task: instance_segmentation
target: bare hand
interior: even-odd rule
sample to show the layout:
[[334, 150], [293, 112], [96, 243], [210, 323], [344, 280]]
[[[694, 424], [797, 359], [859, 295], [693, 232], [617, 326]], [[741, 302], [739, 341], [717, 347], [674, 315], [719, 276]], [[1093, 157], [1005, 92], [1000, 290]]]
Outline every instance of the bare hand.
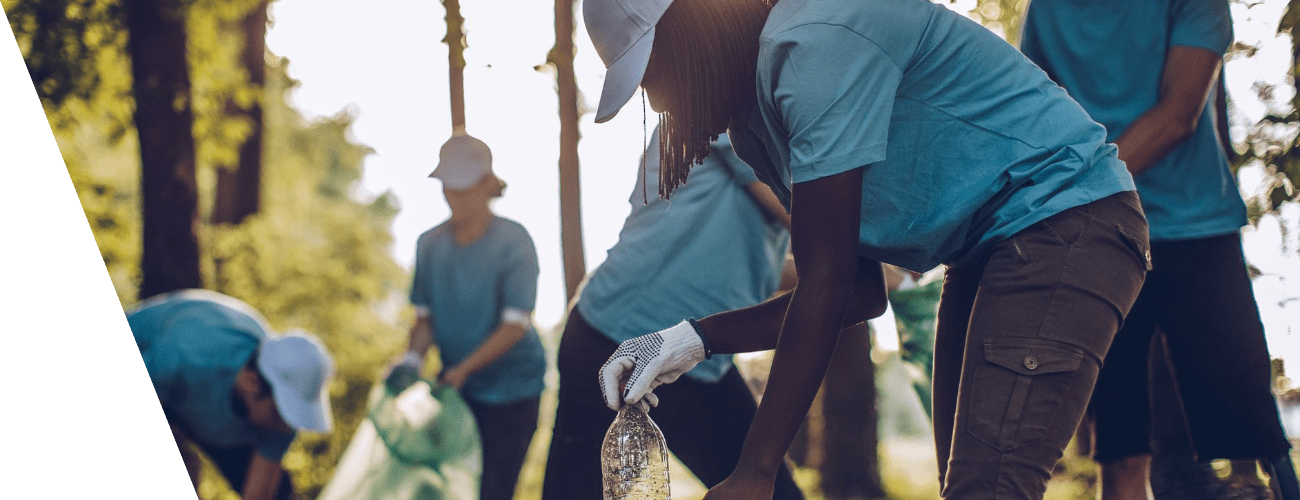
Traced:
[[451, 386], [459, 391], [462, 388], [469, 374], [459, 369], [459, 366], [443, 371], [439, 377], [438, 382], [442, 384]]

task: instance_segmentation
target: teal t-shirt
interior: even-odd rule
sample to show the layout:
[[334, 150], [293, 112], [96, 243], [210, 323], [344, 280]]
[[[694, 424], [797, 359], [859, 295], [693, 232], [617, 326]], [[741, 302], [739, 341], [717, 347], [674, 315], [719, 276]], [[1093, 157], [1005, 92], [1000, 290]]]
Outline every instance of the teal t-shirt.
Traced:
[[[516, 222], [495, 215], [492, 223], [480, 239], [464, 247], [456, 243], [452, 226], [445, 222], [422, 234], [418, 240], [410, 299], [411, 303], [428, 311], [434, 330], [435, 341], [444, 366], [454, 366], [475, 351], [501, 324], [503, 311], [510, 309], [531, 313], [535, 306], [539, 269], [534, 244], [524, 227]], [[460, 393], [468, 399], [485, 404], [504, 404], [539, 396], [543, 389], [545, 365], [544, 351], [536, 330], [530, 325], [523, 338], [498, 359], [468, 377]]]
[[[788, 234], [778, 222], [770, 220], [745, 188], [757, 180], [752, 170], [736, 157], [725, 134], [712, 144], [708, 158], [692, 168], [687, 184], [677, 189], [669, 200], [658, 198], [656, 186], [659, 175], [659, 132], [656, 128], [646, 152], [644, 176], [638, 167], [638, 180], [630, 198], [631, 210], [616, 242], [601, 265], [589, 276], [576, 307], [589, 324], [616, 342], [661, 330], [688, 318], [700, 318], [720, 312], [751, 306], [768, 298], [777, 290], [788, 244]], [[696, 380], [715, 383], [732, 365], [730, 355], [716, 355], [684, 374]]]
[[[1222, 55], [1233, 41], [1232, 25], [1227, 0], [1101, 0], [1084, 2], [1075, 0], [1033, 0], [1025, 17], [1021, 50], [1070, 93], [1109, 133], [1108, 140], [1116, 140], [1130, 125], [1157, 103], [1162, 71], [1169, 47], [1178, 46], [1200, 48]], [[1214, 104], [1217, 88], [1210, 93], [1193, 134], [1135, 180], [1149, 224], [1151, 240], [1180, 240], [1215, 236], [1239, 231], [1247, 222], [1246, 209], [1217, 134]]]
[[249, 362], [271, 330], [260, 314], [242, 301], [208, 290], [184, 290], [150, 298], [126, 314], [128, 322], [164, 412], [200, 446], [226, 449], [253, 445], [263, 457], [278, 462], [294, 439], [294, 435], [259, 429], [235, 411], [233, 390], [237, 373]]
[[791, 185], [863, 167], [859, 255], [923, 273], [940, 264], [961, 265], [981, 259], [992, 245], [1055, 213], [1135, 188], [1113, 145], [1105, 143], [1105, 129], [1088, 118], [1086, 112], [1016, 49], [980, 25], [927, 0], [882, 0], [847, 2], [831, 0], [783, 0], [776, 3], [761, 34], [757, 72], [757, 109], [733, 119], [729, 133], [737, 152], [788, 204]]

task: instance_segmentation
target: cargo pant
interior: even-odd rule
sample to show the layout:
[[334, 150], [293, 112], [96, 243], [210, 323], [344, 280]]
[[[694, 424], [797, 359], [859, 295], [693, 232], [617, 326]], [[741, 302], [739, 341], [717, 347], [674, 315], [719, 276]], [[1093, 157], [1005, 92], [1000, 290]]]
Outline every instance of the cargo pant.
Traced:
[[938, 316], [934, 358], [934, 424], [942, 498], [964, 500], [1041, 499], [1054, 467], [1084, 415], [1103, 358], [1141, 288], [1150, 263], [1146, 221], [1135, 192], [1125, 192], [1061, 212], [1022, 231], [995, 246], [983, 263], [947, 269]]

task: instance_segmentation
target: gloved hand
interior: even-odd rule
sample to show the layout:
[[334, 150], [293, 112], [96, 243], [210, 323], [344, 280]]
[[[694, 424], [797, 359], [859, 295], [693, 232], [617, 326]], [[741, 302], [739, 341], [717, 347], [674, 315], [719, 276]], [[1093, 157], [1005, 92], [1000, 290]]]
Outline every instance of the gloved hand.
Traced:
[[423, 365], [423, 361], [422, 357], [412, 352], [408, 352], [394, 365], [389, 370], [389, 372], [385, 378], [385, 384], [388, 391], [395, 394], [401, 392], [416, 382], [419, 378]]
[[[652, 391], [660, 385], [673, 382], [681, 375], [711, 355], [703, 337], [688, 320], [664, 330], [624, 341], [600, 369], [599, 382], [607, 407], [617, 411], [623, 403], [636, 404], [644, 400], [652, 406], [657, 406], [658, 400]], [[626, 388], [619, 387], [626, 377]]]

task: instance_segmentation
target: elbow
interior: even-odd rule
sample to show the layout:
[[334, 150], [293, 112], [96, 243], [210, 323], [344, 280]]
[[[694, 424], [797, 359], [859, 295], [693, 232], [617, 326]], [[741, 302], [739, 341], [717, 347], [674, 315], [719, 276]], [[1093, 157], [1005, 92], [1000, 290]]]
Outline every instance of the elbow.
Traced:
[[883, 296], [871, 298], [867, 304], [863, 306], [864, 312], [866, 319], [873, 319], [884, 315], [888, 308], [887, 299]]
[[860, 288], [856, 289], [845, 313], [843, 326], [847, 328], [881, 316], [887, 311], [888, 304], [887, 299], [887, 292], [882, 285], [878, 290], [874, 287], [867, 289]]
[[857, 297], [849, 311], [846, 312], [845, 323], [845, 327], [852, 326], [881, 316], [887, 311], [887, 300], [883, 296], [879, 297]]
[[1183, 117], [1173, 121], [1169, 125], [1167, 132], [1172, 138], [1175, 143], [1180, 143], [1193, 135], [1199, 123], [1199, 114], [1188, 117]]
[[508, 323], [506, 330], [506, 338], [512, 345], [517, 342], [523, 339], [528, 331], [528, 327], [524, 325], [516, 323]]
[[845, 313], [845, 327], [850, 326], [882, 316], [886, 312], [888, 305], [888, 292], [882, 266], [878, 262], [862, 259], [858, 262], [857, 275], [854, 281], [849, 310]]
[[1170, 143], [1180, 143], [1192, 135], [1199, 124], [1204, 108], [1189, 108], [1183, 103], [1162, 103], [1163, 113], [1163, 119], [1159, 120], [1161, 134], [1165, 136]]

